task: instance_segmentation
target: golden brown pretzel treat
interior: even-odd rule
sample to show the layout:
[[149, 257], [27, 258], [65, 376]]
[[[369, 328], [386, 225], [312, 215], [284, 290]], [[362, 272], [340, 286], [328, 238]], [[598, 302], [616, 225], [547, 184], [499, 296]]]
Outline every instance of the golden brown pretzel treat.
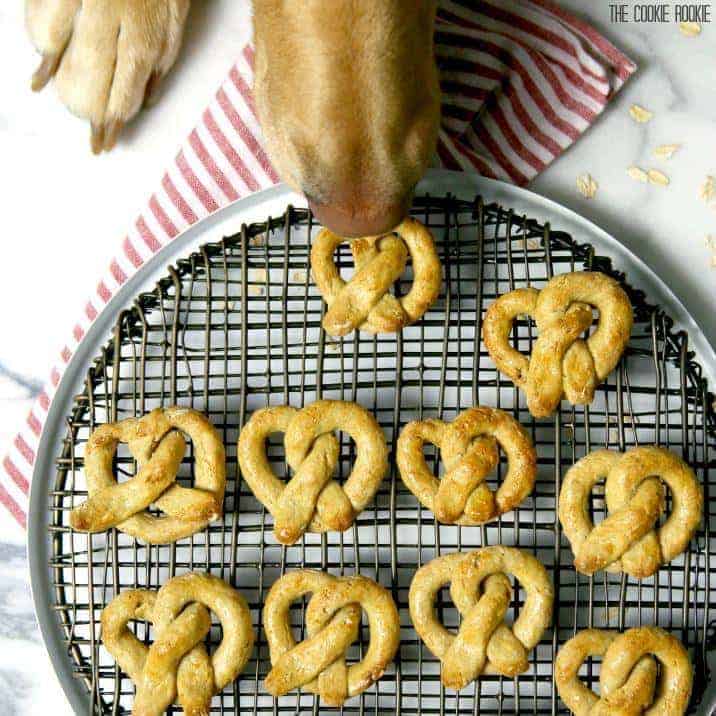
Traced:
[[[425, 507], [433, 511], [438, 521], [448, 524], [475, 525], [489, 521], [515, 508], [533, 489], [537, 471], [535, 450], [526, 432], [508, 413], [494, 408], [476, 407], [464, 411], [450, 424], [435, 419], [411, 422], [402, 430], [397, 445], [396, 459], [403, 482]], [[426, 463], [422, 448], [425, 442], [433, 443], [440, 448], [445, 470], [443, 478], [438, 481]], [[508, 469], [503, 481], [494, 495], [485, 480], [499, 462], [499, 447], [503, 447], [508, 459]]]
[[[190, 408], [171, 407], [155, 409], [141, 418], [131, 418], [115, 423], [101, 425], [92, 432], [85, 449], [84, 470], [87, 482], [88, 500], [71, 511], [70, 524], [77, 531], [98, 532], [112, 527], [152, 544], [170, 543], [203, 529], [208, 523], [221, 517], [226, 479], [225, 452], [220, 434], [204, 415]], [[119, 441], [126, 443], [138, 466], [137, 474], [130, 480], [119, 484], [113, 470], [113, 462]], [[194, 453], [194, 487], [186, 488], [174, 483], [186, 449], [183, 432], [192, 441]], [[149, 514], [146, 510], [153, 503], [166, 515], [158, 517]]]
[[[265, 408], [254, 413], [239, 435], [238, 456], [242, 475], [259, 501], [263, 503], [274, 517], [274, 532], [277, 540], [284, 544], [293, 544], [306, 532], [342, 531], [348, 528], [373, 497], [388, 468], [388, 449], [382, 429], [371, 414], [355, 403], [331, 400], [321, 400], [299, 410], [288, 406]], [[356, 445], [356, 459], [350, 474], [342, 486], [331, 478], [339, 458], [339, 444], [333, 433], [336, 429], [350, 434]], [[270, 434], [283, 432], [286, 460], [294, 474], [286, 484], [275, 475], [266, 455], [265, 442]]]
[[[592, 402], [596, 388], [616, 366], [629, 340], [633, 319], [632, 309], [628, 296], [615, 280], [603, 274], [594, 272], [575, 272], [556, 276], [541, 290], [531, 288], [515, 290], [501, 296], [488, 308], [484, 320], [482, 334], [487, 350], [498, 368], [526, 393], [528, 408], [534, 417], [548, 417], [557, 409], [563, 396], [572, 404], [585, 405]], [[508, 340], [515, 320], [520, 315], [530, 315], [536, 323], [538, 335], [529, 358], [512, 347]], [[579, 337], [593, 325], [592, 305], [599, 310], [597, 329], [585, 340]]]
[[[493, 546], [466, 553], [455, 553], [436, 558], [419, 569], [412, 580], [409, 593], [410, 614], [415, 629], [430, 650], [442, 663], [441, 681], [447, 687], [459, 690], [483, 674], [500, 674], [511, 678], [528, 669], [528, 653], [539, 641], [551, 621], [554, 593], [552, 584], [543, 565], [533, 556], [516, 548]], [[457, 634], [453, 634], [437, 621], [434, 605], [439, 590], [449, 583], [452, 600], [463, 618]], [[512, 588], [506, 574], [514, 574], [527, 596], [511, 629], [505, 624], [504, 618], [511, 601]]]
[[[348, 699], [364, 691], [382, 676], [398, 649], [400, 637], [399, 615], [393, 599], [387, 590], [372, 580], [361, 576], [337, 577], [318, 571], [304, 569], [286, 574], [273, 585], [265, 602], [263, 617], [272, 666], [265, 682], [266, 691], [277, 697], [297, 688], [320, 695], [325, 705], [340, 706]], [[307, 638], [297, 645], [291, 631], [289, 610], [291, 603], [309, 593], [313, 594], [305, 611]], [[370, 629], [370, 642], [360, 662], [349, 666], [345, 662], [345, 654], [350, 644], [358, 638], [362, 609], [366, 612]]]
[[[703, 506], [702, 489], [690, 467], [678, 456], [664, 448], [653, 446], [632, 448], [625, 453], [606, 450], [594, 451], [577, 462], [565, 475], [559, 498], [559, 518], [575, 557], [575, 566], [578, 571], [589, 575], [602, 568], [612, 572], [624, 572], [637, 579], [648, 577], [684, 551], [701, 521]], [[607, 517], [595, 527], [589, 515], [589, 495], [594, 485], [604, 477]], [[661, 527], [654, 528], [665, 507], [664, 489], [661, 480], [670, 488], [672, 496], [672, 512]]]
[[[406, 218], [390, 235], [349, 240], [354, 259], [356, 272], [347, 284], [341, 277], [332, 257], [336, 248], [346, 240], [323, 228], [318, 235], [311, 250], [312, 274], [319, 291], [329, 307], [323, 321], [323, 327], [329, 335], [337, 337], [346, 335], [356, 328], [371, 333], [389, 333], [396, 332], [419, 319], [436, 300], [441, 287], [442, 271], [432, 236], [426, 227], [414, 219]], [[404, 272], [408, 254], [412, 260], [414, 278], [411, 290], [399, 299], [389, 293], [391, 286]]]
[[[555, 663], [555, 682], [560, 696], [569, 709], [577, 716], [639, 715], [643, 713], [652, 716], [678, 716], [685, 713], [690, 697], [693, 675], [688, 653], [680, 641], [663, 630], [655, 627], [641, 627], [631, 629], [622, 634], [606, 630], [588, 629], [578, 633], [560, 648]], [[603, 657], [600, 674], [600, 698], [578, 679], [578, 670], [590, 655]], [[657, 686], [657, 659], [661, 664], [661, 672]]]
[[[234, 681], [245, 665], [253, 648], [254, 636], [249, 609], [242, 595], [218, 577], [195, 572], [170, 579], [159, 591], [133, 590], [119, 594], [102, 612], [102, 639], [105, 647], [135, 684], [136, 689], [133, 716], [158, 716], [177, 700], [187, 714], [198, 716], [208, 714], [212, 697]], [[207, 653], [203, 640], [211, 628], [210, 611], [217, 615], [222, 627], [222, 641], [210, 657]], [[154, 625], [155, 637], [151, 647], [141, 642], [127, 626], [131, 620], [149, 621]]]

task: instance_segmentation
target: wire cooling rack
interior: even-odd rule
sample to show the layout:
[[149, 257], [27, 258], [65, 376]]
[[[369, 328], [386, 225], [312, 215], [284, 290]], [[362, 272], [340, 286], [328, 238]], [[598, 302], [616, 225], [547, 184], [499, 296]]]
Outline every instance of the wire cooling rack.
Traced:
[[[128, 714], [135, 687], [102, 646], [99, 614], [119, 591], [140, 587], [156, 589], [173, 575], [192, 570], [210, 571], [240, 589], [248, 600], [258, 638], [252, 657], [239, 679], [213, 700], [212, 714], [328, 712], [311, 694], [292, 694], [275, 701], [261, 687], [270, 665], [260, 612], [268, 590], [283, 572], [306, 566], [339, 574], [363, 573], [390, 588], [401, 612], [401, 646], [395, 661], [376, 685], [344, 706], [344, 713], [463, 714], [568, 713], [553, 688], [552, 667], [558, 646], [584, 627], [626, 628], [638, 624], [658, 624], [678, 636], [689, 648], [696, 674], [692, 711], [696, 709], [708, 677], [706, 659], [716, 583], [710, 500], [716, 453], [716, 418], [706, 382], [689, 349], [686, 334], [674, 331], [671, 319], [640, 292], [624, 284], [634, 306], [635, 324], [627, 353], [589, 407], [563, 407], [552, 419], [535, 421], [526, 410], [524, 395], [496, 371], [479, 338], [484, 310], [498, 295], [523, 285], [542, 286], [553, 274], [586, 268], [625, 279], [587, 245], [493, 203], [427, 196], [416, 198], [412, 213], [432, 229], [445, 272], [441, 297], [420, 322], [399, 334], [376, 337], [357, 332], [336, 343], [320, 327], [324, 305], [310, 279], [309, 252], [317, 227], [307, 210], [293, 209], [203, 247], [168, 269], [165, 278], [119, 315], [112, 337], [87, 371], [84, 391], [74, 400], [50, 498], [51, 570], [54, 607], [75, 677], [86, 686], [90, 713]], [[242, 481], [236, 458], [237, 433], [254, 410], [267, 405], [289, 404], [299, 407], [319, 397], [356, 401], [376, 414], [393, 451], [400, 428], [412, 418], [437, 417], [448, 420], [467, 407], [480, 404], [506, 409], [527, 428], [539, 452], [539, 473], [534, 493], [515, 510], [481, 529], [439, 525], [401, 483], [394, 462], [375, 499], [344, 534], [307, 535], [295, 546], [283, 547], [272, 536], [272, 519]], [[227, 449], [228, 475], [224, 520], [169, 547], [149, 546], [116, 531], [90, 536], [72, 533], [68, 525], [69, 510], [84, 499], [83, 448], [96, 424], [143, 414], [158, 405], [193, 406], [207, 414], [222, 434]], [[530, 655], [530, 670], [517, 678], [484, 677], [457, 694], [440, 687], [438, 662], [423, 646], [409, 622], [407, 590], [417, 568], [437, 555], [501, 543], [531, 551], [547, 566], [557, 593], [553, 625]], [[556, 517], [556, 499], [564, 472], [588, 451], [605, 446], [618, 449], [657, 442], [678, 452], [692, 465], [705, 489], [706, 516], [687, 553], [642, 582], [602, 572], [590, 579], [576, 574]], [[337, 480], [347, 476], [354, 458], [353, 445], [342, 435]], [[515, 346], [529, 352], [535, 328], [524, 320], [513, 329]], [[439, 615], [447, 626], [458, 625], [457, 614], [445, 589], [439, 597]], [[277, 474], [285, 474], [281, 443], [276, 440], [268, 449]], [[132, 458], [120, 449], [116, 465], [121, 475], [132, 475]], [[596, 686], [599, 665], [590, 661], [583, 670], [584, 681]], [[179, 482], [190, 484], [193, 458], [189, 446]], [[366, 623], [349, 659], [358, 658], [370, 635]], [[591, 507], [596, 520], [604, 515], [603, 495], [596, 494]], [[341, 248], [338, 260], [346, 275], [350, 272], [351, 254]], [[300, 637], [303, 610], [300, 604], [291, 614]], [[517, 588], [509, 618], [516, 614], [524, 594]], [[137, 636], [151, 641], [151, 628], [139, 622]], [[217, 627], [209, 635], [210, 646], [221, 638]], [[437, 472], [440, 461], [433, 451], [429, 456]], [[395, 290], [407, 291], [409, 276]], [[504, 458], [492, 486], [505, 468]]]

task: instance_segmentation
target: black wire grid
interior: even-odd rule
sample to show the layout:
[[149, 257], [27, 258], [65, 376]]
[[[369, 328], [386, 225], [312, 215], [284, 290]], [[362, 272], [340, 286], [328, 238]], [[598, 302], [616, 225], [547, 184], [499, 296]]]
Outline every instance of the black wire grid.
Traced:
[[[157, 589], [173, 575], [196, 569], [211, 572], [240, 589], [249, 602], [258, 643], [242, 675], [213, 700], [212, 714], [328, 712], [312, 694], [291, 694], [274, 701], [261, 685], [270, 665], [260, 612], [269, 588], [284, 572], [303, 567], [372, 577], [391, 590], [401, 612], [401, 645], [396, 659], [376, 685], [344, 706], [344, 713], [463, 714], [568, 713], [553, 688], [552, 667], [558, 646], [586, 626], [620, 629], [639, 624], [659, 624], [686, 643], [696, 669], [693, 709], [707, 684], [710, 611], [715, 607], [711, 493], [716, 464], [716, 420], [712, 398], [683, 332], [675, 332], [671, 318], [626, 284], [635, 312], [635, 323], [627, 354], [588, 407], [563, 406], [555, 418], [535, 421], [526, 410], [524, 395], [497, 372], [479, 338], [484, 310], [497, 296], [519, 286], [542, 286], [553, 274], [587, 268], [625, 279], [591, 247], [495, 204], [424, 196], [415, 200], [413, 214], [432, 228], [445, 272], [441, 297], [420, 322], [397, 335], [374, 336], [357, 332], [336, 343], [320, 329], [324, 305], [310, 278], [309, 251], [317, 228], [307, 210], [289, 208], [283, 216], [241, 228], [240, 233], [206, 245], [168, 269], [167, 276], [120, 314], [112, 337], [87, 372], [84, 392], [75, 399], [57, 469], [51, 503], [53, 605], [76, 676], [86, 685], [90, 713], [129, 714], [135, 688], [101, 644], [100, 612], [119, 591], [140, 587]], [[539, 456], [539, 474], [533, 494], [499, 521], [479, 528], [439, 526], [400, 481], [394, 462], [375, 499], [345, 533], [307, 534], [298, 544], [283, 548], [272, 536], [272, 519], [242, 480], [236, 458], [237, 433], [253, 411], [268, 404], [302, 406], [320, 397], [356, 401], [376, 415], [393, 450], [401, 426], [418, 416], [451, 419], [461, 410], [479, 404], [504, 408], [528, 429]], [[170, 546], [148, 546], [115, 530], [89, 537], [73, 533], [68, 525], [69, 510], [85, 498], [82, 451], [94, 426], [173, 404], [194, 407], [207, 414], [223, 436], [227, 451], [228, 473], [224, 519], [199, 534]], [[515, 679], [484, 677], [458, 694], [440, 687], [438, 662], [424, 647], [410, 624], [407, 590], [417, 568], [438, 555], [495, 544], [516, 545], [535, 554], [547, 568], [556, 588], [554, 624], [531, 654], [529, 671]], [[605, 446], [617, 449], [652, 443], [668, 446], [691, 463], [705, 489], [706, 517], [688, 552], [643, 582], [601, 572], [591, 579], [577, 574], [556, 516], [556, 499], [564, 472], [588, 451]], [[527, 353], [534, 338], [534, 326], [523, 320], [514, 329], [515, 346]], [[354, 458], [353, 444], [343, 434], [337, 480], [347, 476]], [[437, 609], [446, 626], [456, 626], [459, 618], [444, 589]], [[280, 437], [268, 447], [278, 475], [286, 475]], [[120, 448], [116, 465], [121, 474], [132, 475], [131, 457]], [[179, 481], [191, 483], [192, 451], [189, 445]], [[583, 679], [597, 687], [598, 661], [583, 667]], [[370, 635], [366, 624], [349, 658], [358, 658]], [[603, 495], [596, 494], [591, 505], [596, 520], [604, 516]], [[347, 275], [351, 264], [350, 252], [342, 247], [337, 259]], [[292, 615], [300, 638], [303, 610], [299, 603]], [[152, 629], [138, 622], [135, 632], [149, 643]], [[516, 584], [511, 621], [524, 597]], [[221, 637], [218, 626], [209, 635], [209, 647]], [[429, 456], [437, 472], [441, 465], [434, 451]], [[407, 291], [409, 274], [395, 291]], [[492, 486], [505, 468], [504, 456]]]

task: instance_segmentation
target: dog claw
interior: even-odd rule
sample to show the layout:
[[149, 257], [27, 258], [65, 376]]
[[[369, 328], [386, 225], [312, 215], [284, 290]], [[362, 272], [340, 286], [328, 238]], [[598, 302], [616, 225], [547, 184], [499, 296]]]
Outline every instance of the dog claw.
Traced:
[[41, 62], [37, 69], [34, 73], [31, 80], [31, 87], [33, 91], [37, 92], [43, 89], [54, 75], [59, 64], [60, 54], [52, 53], [54, 54], [43, 55]]
[[144, 102], [144, 107], [150, 107], [154, 105], [158, 99], [162, 82], [163, 75], [157, 72], [153, 72], [148, 80], [145, 91]]
[[104, 151], [110, 151], [116, 144], [118, 137], [124, 126], [124, 122], [119, 119], [112, 119], [105, 126], [103, 146]]
[[93, 154], [97, 155], [105, 151], [110, 151], [116, 144], [119, 135], [124, 127], [124, 122], [120, 119], [113, 119], [105, 123], [97, 124], [91, 123], [91, 149]]
[[101, 153], [104, 145], [105, 129], [103, 124], [95, 125], [97, 124], [92, 123], [91, 128], [91, 150], [93, 154], [97, 155]]

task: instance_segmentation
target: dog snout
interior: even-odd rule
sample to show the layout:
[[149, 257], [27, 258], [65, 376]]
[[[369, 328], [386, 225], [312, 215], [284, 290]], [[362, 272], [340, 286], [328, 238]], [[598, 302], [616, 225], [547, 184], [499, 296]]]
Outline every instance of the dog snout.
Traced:
[[319, 222], [338, 235], [349, 238], [384, 234], [394, 229], [403, 219], [406, 215], [410, 206], [412, 196], [412, 192], [399, 200], [376, 200], [365, 206], [350, 202], [323, 202], [309, 199], [308, 203], [313, 214]]

